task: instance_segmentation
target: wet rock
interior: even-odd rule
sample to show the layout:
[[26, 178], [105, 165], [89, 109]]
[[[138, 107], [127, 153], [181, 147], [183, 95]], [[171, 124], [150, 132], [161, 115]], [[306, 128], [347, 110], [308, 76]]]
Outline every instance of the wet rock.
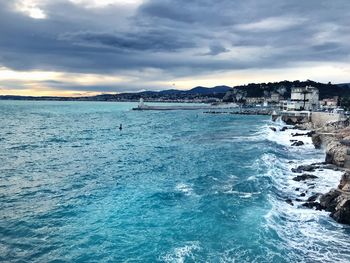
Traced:
[[304, 171], [308, 172], [312, 172], [316, 170], [315, 169], [319, 168], [319, 166], [313, 165], [301, 165], [296, 168], [292, 168], [292, 172], [297, 173], [302, 173]]
[[327, 165], [323, 165], [322, 168], [327, 169], [329, 169], [335, 171], [339, 171], [340, 170], [339, 167], [335, 166], [337, 165], [331, 164], [325, 164]]
[[287, 203], [292, 206], [294, 206], [294, 205], [291, 199], [287, 199], [285, 200], [286, 202]]
[[296, 188], [295, 191], [300, 191], [300, 188]]
[[338, 222], [344, 224], [350, 224], [350, 197], [342, 195], [343, 196], [340, 196], [338, 205], [336, 207], [334, 212], [332, 214], [331, 212], [331, 217], [337, 221]]
[[297, 142], [293, 142], [291, 146], [300, 146], [304, 145], [304, 142], [300, 141], [295, 141]]
[[311, 131], [307, 133], [306, 134], [307, 137], [311, 137], [317, 133], [315, 131]]
[[317, 194], [315, 194], [311, 196], [306, 200], [309, 202], [315, 202], [320, 195], [318, 192]]
[[307, 202], [301, 205], [304, 207], [306, 207], [311, 209], [314, 208], [317, 210], [323, 210], [323, 207], [320, 203], [316, 202]]
[[291, 134], [292, 136], [293, 137], [301, 136], [305, 136], [308, 134], [306, 133], [295, 133]]
[[301, 197], [305, 197], [307, 195], [305, 193], [301, 193], [300, 195]]
[[316, 176], [311, 174], [304, 174], [297, 176], [292, 179], [295, 181], [303, 181], [311, 179], [315, 179], [319, 177]]
[[335, 212], [335, 208], [337, 207], [337, 199], [341, 194], [341, 192], [337, 190], [331, 190], [331, 191], [325, 194], [320, 197], [320, 203], [324, 208], [327, 211], [331, 212]]
[[287, 130], [289, 128], [285, 126], [281, 128], [280, 131], [282, 131], [282, 132]]
[[278, 130], [274, 127], [269, 127], [272, 131], [276, 132]]
[[322, 145], [322, 140], [320, 135], [319, 134], [315, 134], [310, 138], [312, 138], [312, 142], [314, 146], [316, 149], [320, 149]]
[[304, 201], [303, 200], [296, 198], [295, 201], [300, 202]]

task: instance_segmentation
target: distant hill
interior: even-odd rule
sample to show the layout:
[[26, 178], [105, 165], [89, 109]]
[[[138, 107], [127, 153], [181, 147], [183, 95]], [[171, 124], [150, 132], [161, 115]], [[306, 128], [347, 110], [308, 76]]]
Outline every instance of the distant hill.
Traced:
[[181, 90], [171, 89], [159, 91], [146, 91], [135, 93], [107, 94], [103, 94], [95, 96], [85, 97], [42, 97], [20, 96], [0, 96], [0, 100], [47, 100], [70, 101], [137, 101], [141, 98], [143, 98], [147, 101], [183, 101], [200, 100], [208, 102], [218, 99], [222, 99], [227, 102], [238, 102], [243, 101], [249, 97], [270, 97], [272, 93], [279, 93], [282, 97], [286, 99], [290, 98], [291, 90], [292, 87], [296, 87], [313, 86], [319, 89], [320, 93], [320, 99], [336, 96], [343, 98], [349, 97], [350, 102], [350, 83], [345, 83], [341, 84], [321, 83], [309, 80], [305, 81], [298, 81], [286, 81], [263, 83], [254, 83], [232, 87], [226, 86], [216, 86], [211, 88], [207, 87], [198, 86], [188, 90]]
[[10, 95], [4, 96], [0, 96], [0, 100], [47, 100], [70, 101], [136, 101], [143, 97], [146, 100], [170, 100], [170, 101], [199, 99], [208, 97], [221, 99], [225, 96], [226, 92], [233, 88], [226, 86], [218, 86], [211, 88], [198, 86], [189, 90], [179, 90], [173, 89], [158, 91], [146, 91], [135, 93], [108, 94], [103, 94], [94, 96], [86, 97], [51, 97], [45, 96], [41, 97], [27, 96], [14, 96]]
[[211, 88], [207, 87], [198, 86], [188, 90], [181, 90], [173, 89], [158, 91], [146, 91], [138, 93], [140, 94], [154, 94], [165, 95], [184, 94], [193, 94], [208, 95], [212, 94], [225, 93], [230, 90], [232, 89], [232, 87], [226, 86], [216, 86]]
[[337, 86], [343, 87], [350, 88], [350, 83], [340, 83], [342, 84], [337, 84]]

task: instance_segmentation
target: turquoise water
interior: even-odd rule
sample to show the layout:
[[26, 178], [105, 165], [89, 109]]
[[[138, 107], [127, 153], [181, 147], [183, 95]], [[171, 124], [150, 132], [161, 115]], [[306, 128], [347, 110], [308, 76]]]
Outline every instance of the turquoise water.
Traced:
[[[327, 213], [289, 206], [284, 199], [295, 194], [292, 178], [290, 159], [299, 164], [304, 162], [322, 160], [324, 152], [314, 150], [310, 144], [297, 149], [289, 148], [284, 134], [273, 134], [268, 128], [271, 118], [263, 116], [211, 115], [196, 111], [130, 111], [136, 104], [130, 103], [0, 101], [0, 261], [11, 262], [350, 262], [348, 247], [350, 228], [334, 223]], [[319, 186], [327, 188], [336, 186], [339, 175], [328, 175], [328, 185]], [[123, 131], [117, 128], [123, 123]]]

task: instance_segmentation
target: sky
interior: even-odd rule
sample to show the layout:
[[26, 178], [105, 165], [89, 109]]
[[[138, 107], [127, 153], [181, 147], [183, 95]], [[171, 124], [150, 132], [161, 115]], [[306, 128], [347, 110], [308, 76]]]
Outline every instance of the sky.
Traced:
[[302, 1], [280, 0], [0, 0], [0, 95], [67, 96], [82, 96], [106, 93], [134, 92], [146, 90], [179, 89], [189, 89], [196, 86], [237, 85], [259, 82], [271, 82], [285, 80], [304, 80], [309, 79], [322, 82], [350, 83], [350, 0], [306, 0]]

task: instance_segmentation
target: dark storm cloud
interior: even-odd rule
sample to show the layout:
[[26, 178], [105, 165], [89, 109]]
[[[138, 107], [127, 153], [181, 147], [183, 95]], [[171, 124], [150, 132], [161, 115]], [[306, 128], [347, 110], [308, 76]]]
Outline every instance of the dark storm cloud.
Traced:
[[216, 45], [212, 45], [208, 48], [210, 49], [209, 52], [208, 52], [203, 55], [209, 55], [213, 56], [223, 53], [229, 52], [230, 51], [223, 46], [219, 44], [214, 44]]
[[119, 49], [121, 51], [155, 51], [172, 52], [187, 48], [195, 47], [195, 43], [192, 42], [185, 38], [181, 38], [181, 36], [176, 36], [177, 32], [164, 32], [156, 29], [148, 32], [140, 32], [130, 33], [132, 32], [122, 33], [83, 32], [65, 33], [60, 35], [59, 39], [79, 44], [83, 46], [107, 47]]
[[48, 17], [44, 19], [34, 19], [14, 9], [15, 1], [0, 0], [0, 65], [19, 70], [37, 69], [42, 70], [57, 70], [67, 72], [111, 73], [136, 72], [150, 67], [174, 76], [186, 76], [224, 70], [258, 68], [280, 68], [290, 64], [314, 61], [345, 61], [349, 60], [350, 40], [350, 30], [348, 26], [350, 19], [350, 0], [313, 0], [303, 1], [271, 0], [267, 1], [253, 0], [240, 1], [234, 0], [147, 0], [135, 11], [120, 5], [112, 5], [101, 8], [87, 8], [72, 3], [67, 0], [48, 1], [39, 6]]

